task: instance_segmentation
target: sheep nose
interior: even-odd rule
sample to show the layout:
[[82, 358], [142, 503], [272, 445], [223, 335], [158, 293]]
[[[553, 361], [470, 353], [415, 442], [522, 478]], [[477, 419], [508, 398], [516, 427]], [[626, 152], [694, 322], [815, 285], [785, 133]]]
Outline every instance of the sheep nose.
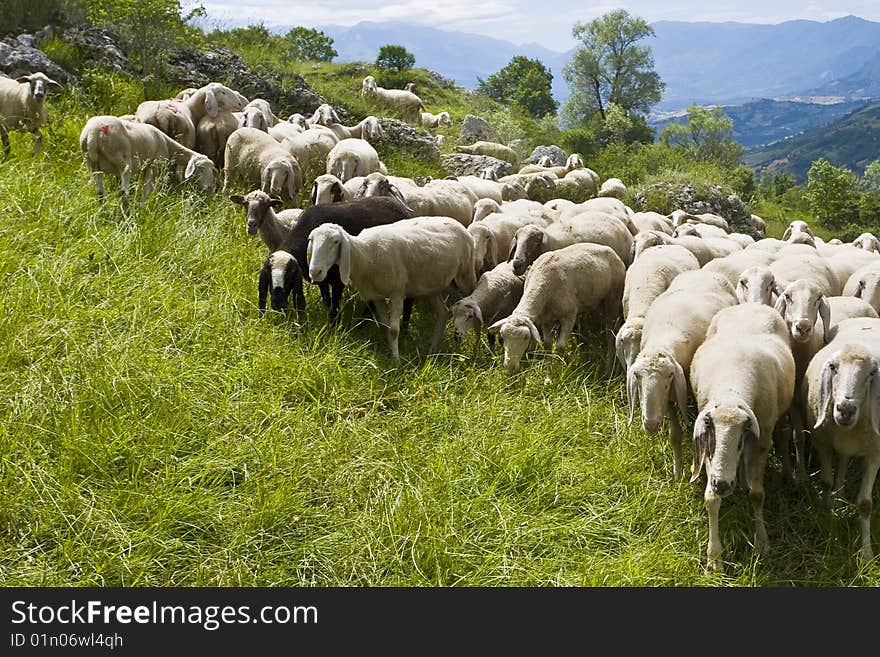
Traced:
[[725, 496], [729, 494], [732, 490], [732, 483], [716, 478], [714, 475], [711, 479], [711, 486], [713, 491], [717, 494], [721, 496]]
[[834, 413], [836, 422], [841, 425], [850, 426], [855, 423], [857, 409], [855, 403], [848, 400], [835, 403], [835, 411]]
[[794, 339], [800, 341], [806, 340], [810, 335], [812, 331], [812, 326], [808, 319], [799, 319], [792, 323], [792, 334]]
[[323, 278], [323, 270], [319, 268], [310, 267], [309, 272], [310, 278], [314, 281], [320, 282]]
[[647, 419], [643, 421], [643, 427], [646, 432], [651, 433], [655, 433], [659, 430], [660, 426], [660, 421], [656, 420], [647, 420]]

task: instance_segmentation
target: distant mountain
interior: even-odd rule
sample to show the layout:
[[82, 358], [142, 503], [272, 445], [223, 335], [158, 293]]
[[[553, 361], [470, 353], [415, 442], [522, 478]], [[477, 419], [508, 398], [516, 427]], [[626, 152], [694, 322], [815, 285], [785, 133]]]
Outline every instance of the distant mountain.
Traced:
[[830, 124], [777, 143], [768, 148], [748, 154], [744, 159], [746, 164], [754, 168], [768, 167], [793, 174], [800, 183], [805, 180], [807, 171], [814, 160], [823, 157], [838, 166], [846, 166], [860, 175], [869, 162], [880, 159], [880, 104], [874, 104], [859, 109]]
[[[733, 138], [748, 150], [760, 148], [830, 123], [865, 105], [864, 101], [845, 102], [832, 104], [826, 104], [760, 99], [736, 106], [723, 106], [722, 111], [733, 120]], [[668, 123], [683, 120], [679, 117], [668, 117], [651, 123], [659, 133]]]
[[862, 65], [855, 73], [806, 91], [802, 95], [815, 97], [824, 96], [850, 100], [880, 98], [880, 49]]

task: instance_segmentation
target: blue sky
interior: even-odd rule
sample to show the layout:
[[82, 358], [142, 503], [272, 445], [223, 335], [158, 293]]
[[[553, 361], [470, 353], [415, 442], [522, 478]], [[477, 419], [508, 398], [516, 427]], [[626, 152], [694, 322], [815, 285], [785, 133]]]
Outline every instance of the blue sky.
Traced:
[[221, 22], [234, 21], [263, 22], [268, 26], [297, 24], [311, 27], [328, 24], [353, 25], [363, 20], [375, 21], [398, 20], [452, 30], [486, 34], [518, 43], [536, 42], [554, 50], [563, 51], [574, 45], [569, 32], [574, 22], [593, 18], [615, 8], [621, 7], [652, 22], [660, 20], [767, 23], [798, 19], [825, 21], [851, 14], [880, 22], [880, 0], [751, 0], [694, 2], [690, 0], [635, 0], [622, 4], [600, 0], [595, 5], [576, 0], [486, 0], [477, 3], [472, 0], [353, 0], [349, 3], [337, 0], [311, 0], [307, 2], [291, 2], [287, 0], [182, 0], [185, 8], [200, 4], [206, 8], [210, 17]]

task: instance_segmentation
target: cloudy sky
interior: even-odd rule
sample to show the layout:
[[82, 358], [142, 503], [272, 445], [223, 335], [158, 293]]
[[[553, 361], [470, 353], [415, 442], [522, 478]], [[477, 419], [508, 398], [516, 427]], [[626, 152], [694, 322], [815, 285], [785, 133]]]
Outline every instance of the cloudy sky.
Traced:
[[479, 2], [471, 0], [354, 0], [349, 4], [335, 0], [311, 0], [300, 2], [285, 0], [182, 0], [185, 7], [202, 4], [210, 17], [221, 24], [263, 21], [267, 26], [297, 24], [311, 27], [328, 24], [353, 25], [361, 21], [405, 21], [445, 29], [486, 34], [518, 43], [536, 42], [560, 52], [573, 45], [570, 35], [571, 26], [575, 21], [588, 20], [620, 6], [652, 22], [662, 20], [769, 23], [798, 19], [825, 21], [850, 14], [880, 22], [880, 0], [730, 0], [696, 3], [691, 0], [631, 0], [621, 5], [607, 0], [598, 0], [598, 4], [588, 5], [581, 0], [490, 0]]

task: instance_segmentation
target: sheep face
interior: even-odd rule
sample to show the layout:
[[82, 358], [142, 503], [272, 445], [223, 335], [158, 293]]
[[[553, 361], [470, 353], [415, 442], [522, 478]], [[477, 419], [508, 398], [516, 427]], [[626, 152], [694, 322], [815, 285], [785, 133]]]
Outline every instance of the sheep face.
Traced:
[[804, 233], [813, 237], [812, 231], [807, 222], [800, 220], [796, 220], [791, 222], [783, 234], [782, 240], [786, 241], [795, 234]]
[[377, 91], [377, 85], [374, 76], [366, 76], [362, 83], [361, 96]]
[[862, 407], [867, 403], [870, 409], [871, 422], [874, 433], [880, 436], [880, 379], [877, 375], [878, 371], [878, 362], [864, 349], [855, 345], [848, 345], [831, 356], [823, 366], [820, 375], [820, 384], [819, 407], [815, 429], [826, 423], [832, 410], [835, 424], [842, 427], [852, 427], [858, 423]]
[[815, 238], [807, 232], [794, 232], [787, 240], [789, 244], [801, 244], [809, 246], [815, 249], [816, 247]]
[[309, 276], [312, 282], [317, 283], [324, 281], [330, 269], [335, 265], [339, 265], [342, 282], [347, 285], [349, 281], [350, 265], [350, 246], [347, 234], [338, 224], [324, 224], [310, 232], [307, 249], [307, 261], [309, 268]]
[[288, 117], [287, 121], [292, 124], [297, 125], [304, 129], [308, 128], [308, 124], [305, 117], [299, 113], [294, 113]]
[[863, 233], [853, 241], [853, 245], [859, 248], [872, 252], [880, 253], [880, 240], [871, 233]]
[[675, 228], [672, 233], [673, 237], [692, 236], [701, 237], [697, 229], [694, 225], [687, 223], [683, 223]]
[[518, 371], [521, 360], [533, 339], [537, 342], [541, 341], [539, 332], [533, 322], [527, 317], [513, 315], [496, 323], [488, 328], [490, 333], [500, 334], [504, 347], [503, 365], [510, 372]]
[[860, 278], [856, 289], [853, 294], [854, 297], [862, 299], [870, 305], [876, 310], [880, 307], [880, 272], [869, 272]]
[[627, 320], [620, 329], [615, 337], [615, 348], [618, 360], [624, 368], [628, 370], [630, 366], [634, 363], [638, 355], [641, 341], [643, 326], [643, 318], [633, 318]]
[[802, 343], [807, 342], [811, 337], [817, 318], [821, 317], [825, 334], [830, 330], [830, 307], [822, 292], [815, 283], [802, 279], [790, 284], [783, 290], [776, 303], [775, 308], [785, 320], [790, 332], [791, 337], [795, 342]]
[[30, 95], [38, 105], [43, 102], [47, 91], [47, 87], [64, 88], [61, 84], [53, 80], [41, 72], [37, 72], [29, 75], [16, 78], [16, 82], [29, 84], [30, 88]]
[[475, 205], [473, 222], [478, 222], [491, 214], [501, 212], [501, 208], [499, 204], [492, 199], [479, 199]]
[[208, 115], [214, 117], [221, 111], [233, 112], [234, 111], [241, 111], [248, 105], [248, 99], [238, 92], [226, 86], [219, 83], [211, 83], [205, 87], [205, 107]]
[[494, 234], [485, 226], [478, 223], [473, 223], [467, 228], [474, 242], [474, 255], [475, 271], [479, 272], [485, 269], [491, 269], [496, 265], [495, 258], [497, 251], [496, 243]]
[[705, 408], [698, 416], [695, 422], [693, 437], [693, 474], [690, 482], [697, 481], [705, 465], [711, 490], [720, 497], [728, 496], [734, 489], [740, 458], [748, 441], [757, 441], [760, 435], [759, 425], [752, 411], [743, 405], [716, 405], [709, 408]]
[[253, 106], [249, 106], [244, 109], [240, 122], [240, 127], [248, 127], [257, 129], [268, 133], [269, 126], [266, 120], [264, 112], [260, 110], [260, 108]]
[[634, 261], [646, 249], [666, 243], [666, 241], [659, 231], [647, 231], [636, 235], [632, 244], [632, 260]]
[[466, 300], [462, 300], [452, 305], [452, 311], [454, 323], [454, 336], [456, 340], [461, 341], [469, 330], [479, 330], [483, 324], [483, 317], [480, 308], [475, 303]]
[[334, 176], [324, 174], [314, 181], [311, 194], [311, 200], [313, 205], [342, 202], [344, 198], [343, 186], [340, 180]]
[[317, 124], [327, 126], [340, 123], [341, 122], [336, 112], [330, 105], [325, 103], [320, 105], [315, 111], [309, 122], [313, 124]]
[[569, 156], [566, 162], [565, 168], [569, 172], [576, 169], [585, 168], [585, 165], [580, 155], [576, 153]]
[[452, 122], [451, 117], [448, 112], [444, 111], [438, 115], [438, 121], [439, 125], [444, 126], [451, 126]]
[[479, 177], [483, 179], [497, 181], [497, 175], [495, 170], [491, 167], [486, 167], [479, 172]]
[[774, 275], [768, 267], [757, 266], [748, 268], [741, 273], [736, 288], [736, 295], [740, 304], [753, 302], [772, 306], [772, 293], [780, 294], [781, 291], [776, 284]]
[[368, 175], [355, 195], [356, 198], [363, 198], [375, 196], [383, 196], [395, 198], [402, 204], [407, 211], [412, 212], [412, 210], [407, 206], [405, 198], [398, 188], [383, 174], [379, 173], [373, 173]]
[[511, 245], [508, 261], [512, 262], [512, 268], [515, 275], [523, 275], [527, 269], [542, 253], [545, 235], [544, 230], [537, 226], [528, 225], [517, 230]]
[[230, 200], [234, 203], [241, 205], [245, 208], [247, 217], [246, 228], [248, 234], [253, 236], [257, 234], [270, 208], [279, 208], [283, 206], [281, 199], [271, 197], [263, 191], [255, 190], [243, 197], [239, 195], [234, 195], [230, 196]]
[[640, 401], [643, 430], [651, 434], [659, 433], [670, 398], [670, 390], [674, 390], [676, 399], [683, 416], [686, 416], [687, 392], [685, 376], [681, 366], [672, 355], [661, 352], [649, 354], [642, 353], [635, 360], [627, 373], [627, 388], [630, 405], [630, 414], [629, 423], [633, 420], [636, 404]]
[[362, 127], [362, 138], [370, 142], [378, 141], [384, 137], [384, 132], [377, 118], [369, 115], [364, 121]]
[[213, 191], [215, 179], [215, 168], [213, 162], [206, 156], [199, 154], [193, 156], [188, 162], [184, 174], [184, 179], [188, 179], [192, 178], [200, 189], [205, 192]]
[[285, 251], [275, 251], [265, 262], [260, 277], [260, 295], [259, 304], [261, 316], [265, 311], [267, 292], [270, 292], [271, 306], [273, 310], [280, 312], [286, 311], [289, 299], [297, 280], [301, 278], [301, 271], [298, 263], [292, 255]]
[[548, 168], [553, 165], [552, 159], [548, 156], [542, 156], [536, 164], [541, 167]]
[[518, 182], [512, 183], [504, 183], [502, 189], [502, 199], [505, 201], [510, 201], [524, 199], [528, 199], [528, 194], [525, 188]]

